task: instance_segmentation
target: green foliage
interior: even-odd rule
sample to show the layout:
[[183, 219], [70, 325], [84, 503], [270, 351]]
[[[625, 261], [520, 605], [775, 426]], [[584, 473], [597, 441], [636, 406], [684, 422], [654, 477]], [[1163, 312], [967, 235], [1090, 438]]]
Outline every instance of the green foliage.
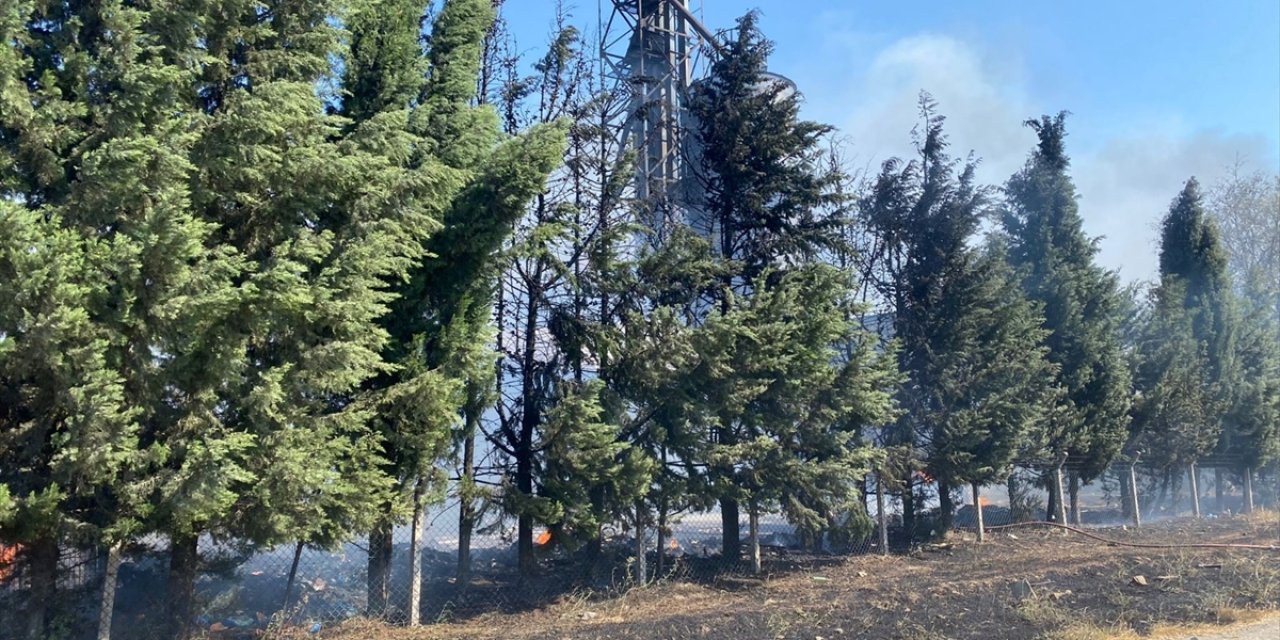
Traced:
[[[533, 498], [531, 506], [536, 512], [536, 519], [578, 536], [564, 535], [559, 538], [561, 542], [590, 539], [597, 535], [599, 528], [619, 515], [613, 506], [630, 504], [647, 493], [657, 462], [641, 449], [630, 446], [620, 432], [619, 426], [605, 421], [607, 415], [600, 400], [604, 385], [597, 381], [575, 388], [574, 383], [567, 383], [545, 418], [540, 449], [545, 451], [538, 497]], [[591, 495], [600, 491], [611, 498], [601, 508], [593, 503]]]
[[695, 226], [705, 225], [716, 238], [721, 256], [742, 262], [741, 275], [749, 281], [771, 266], [791, 260], [814, 259], [821, 250], [837, 247], [842, 216], [824, 215], [844, 204], [834, 185], [840, 176], [821, 165], [821, 144], [832, 127], [798, 119], [799, 97], [786, 84], [767, 74], [767, 62], [773, 46], [758, 30], [756, 14], [750, 13], [739, 19], [736, 37], [712, 66], [708, 79], [699, 85], [691, 100], [690, 110], [698, 125], [699, 166], [694, 169], [703, 192], [705, 221], [692, 221]]
[[[1040, 342], [1046, 338], [1039, 307], [1022, 296], [1001, 244], [992, 245], [984, 252], [972, 246], [986, 208], [987, 191], [974, 183], [974, 161], [963, 164], [947, 155], [943, 119], [930, 96], [921, 96], [922, 136], [915, 141], [920, 158], [904, 164], [896, 160], [886, 162], [863, 206], [863, 216], [875, 237], [885, 246], [876, 285], [893, 309], [895, 339], [900, 343], [899, 366], [908, 379], [898, 395], [904, 412], [885, 434], [885, 444], [903, 447], [912, 459], [918, 456], [932, 477], [949, 484], [990, 481], [1005, 475], [1033, 429], [1044, 421], [1054, 395], [1047, 381], [1056, 372]], [[901, 469], [908, 478], [912, 469]]]
[[346, 26], [351, 35], [344, 62], [342, 114], [356, 121], [366, 120], [381, 112], [406, 109], [420, 97], [424, 77], [428, 70], [420, 41], [421, 24], [430, 2], [426, 0], [366, 0], [357, 3], [350, 11]]
[[1070, 163], [1065, 151], [1065, 113], [1026, 122], [1037, 132], [1040, 141], [1022, 170], [1010, 178], [1005, 188], [1007, 199], [1001, 222], [1009, 239], [1010, 260], [1019, 274], [1024, 294], [1043, 308], [1048, 360], [1058, 366], [1054, 384], [1062, 391], [1052, 420], [1042, 423], [1049, 431], [1037, 435], [1031, 455], [1069, 453], [1085, 482], [1103, 472], [1124, 443], [1127, 433], [1131, 381], [1119, 344], [1120, 298], [1116, 276], [1096, 266], [1097, 242], [1084, 236], [1076, 192], [1068, 171]]
[[1161, 283], [1154, 292], [1138, 352], [1135, 384], [1139, 393], [1135, 408], [1136, 439], [1147, 447], [1148, 458], [1165, 465], [1188, 464], [1213, 449], [1224, 429], [1224, 417], [1237, 403], [1239, 390], [1235, 318], [1226, 257], [1213, 224], [1204, 214], [1197, 182], [1192, 178], [1174, 201], [1162, 224], [1160, 256]]
[[1263, 274], [1255, 273], [1242, 286], [1241, 307], [1237, 354], [1240, 371], [1235, 403], [1227, 417], [1215, 452], [1232, 458], [1243, 468], [1259, 468], [1280, 459], [1280, 321], [1274, 312], [1280, 302], [1280, 293], [1269, 291]]
[[[848, 277], [829, 267], [815, 264], [781, 275], [746, 299], [733, 301], [726, 313], [713, 313], [691, 339], [700, 363], [693, 373], [694, 396], [704, 399], [699, 416], [718, 433], [732, 435], [711, 443], [704, 455], [713, 466], [732, 470], [716, 480], [716, 492], [761, 506], [779, 505], [792, 523], [803, 529], [817, 532], [837, 525], [850, 513], [861, 513], [859, 484], [877, 457], [859, 442], [861, 430], [891, 418], [894, 409], [891, 392], [897, 380], [893, 359], [875, 352], [873, 339], [849, 321]], [[852, 358], [842, 358], [836, 344], [849, 336], [860, 343]]]

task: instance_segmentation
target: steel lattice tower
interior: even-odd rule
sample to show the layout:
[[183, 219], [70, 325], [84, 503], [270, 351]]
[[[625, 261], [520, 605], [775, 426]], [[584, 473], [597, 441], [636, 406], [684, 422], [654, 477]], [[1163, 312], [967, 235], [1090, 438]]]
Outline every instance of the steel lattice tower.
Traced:
[[609, 14], [601, 26], [601, 52], [605, 74], [623, 95], [625, 111], [614, 118], [624, 149], [635, 153], [635, 196], [655, 208], [680, 208], [689, 201], [690, 180], [686, 169], [685, 131], [690, 126], [686, 107], [691, 86], [699, 73], [700, 54], [704, 45], [716, 46], [716, 40], [689, 9], [689, 0], [605, 0]]

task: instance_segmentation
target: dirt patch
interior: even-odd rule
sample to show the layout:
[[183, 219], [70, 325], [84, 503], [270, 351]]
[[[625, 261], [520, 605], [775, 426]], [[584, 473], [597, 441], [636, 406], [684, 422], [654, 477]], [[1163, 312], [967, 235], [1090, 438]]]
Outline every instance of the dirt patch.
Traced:
[[[410, 630], [357, 620], [321, 632], [319, 637], [335, 639], [564, 639], [634, 640], [657, 638], [814, 638], [988, 639], [1055, 638], [1061, 640], [1167, 635], [1172, 625], [1217, 625], [1245, 621], [1280, 607], [1280, 550], [1204, 549], [1143, 549], [1107, 544], [1060, 531], [1020, 529], [995, 533], [981, 546], [963, 535], [905, 556], [838, 558], [774, 557], [763, 576], [723, 576], [698, 583], [677, 582], [636, 589], [615, 598], [596, 598], [587, 592], [563, 596], [547, 607], [515, 614], [489, 614]], [[1116, 528], [1094, 531], [1115, 541], [1169, 544], [1205, 542], [1280, 546], [1280, 515], [1273, 512], [1231, 519], [1165, 522], [1136, 530]]]

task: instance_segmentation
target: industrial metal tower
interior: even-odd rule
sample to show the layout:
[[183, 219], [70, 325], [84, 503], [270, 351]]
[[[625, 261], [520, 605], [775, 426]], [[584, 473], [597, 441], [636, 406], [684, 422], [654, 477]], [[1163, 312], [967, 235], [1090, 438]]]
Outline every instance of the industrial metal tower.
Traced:
[[601, 50], [605, 74], [624, 95], [625, 112], [614, 118], [620, 130], [623, 148], [635, 154], [635, 196], [657, 209], [683, 208], [689, 201], [690, 178], [686, 164], [686, 130], [690, 128], [687, 106], [691, 86], [700, 73], [701, 53], [706, 45], [718, 47], [716, 39], [689, 9], [690, 0], [604, 0], [610, 12], [601, 29]]

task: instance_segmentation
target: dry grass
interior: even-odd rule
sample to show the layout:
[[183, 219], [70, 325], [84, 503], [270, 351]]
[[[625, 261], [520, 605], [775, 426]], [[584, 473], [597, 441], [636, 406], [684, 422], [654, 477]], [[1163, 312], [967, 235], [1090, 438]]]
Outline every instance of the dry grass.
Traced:
[[[487, 614], [409, 630], [354, 620], [320, 635], [335, 639], [474, 640], [492, 638], [517, 640], [691, 638], [839, 638], [964, 639], [1043, 638], [1047, 640], [1096, 640], [1107, 638], [1185, 637], [1200, 630], [1259, 620], [1280, 610], [1280, 552], [1213, 549], [1140, 549], [1107, 545], [1046, 531], [1020, 530], [1014, 536], [996, 535], [985, 545], [961, 541], [945, 551], [890, 558], [864, 556], [776, 571], [759, 579], [739, 576], [703, 583], [663, 583], [604, 600], [584, 591], [564, 596], [547, 607], [516, 614]], [[1204, 541], [1280, 544], [1280, 514], [1272, 512], [1227, 520], [1162, 523], [1134, 531], [1110, 531], [1105, 535], [1139, 541]], [[1018, 601], [1009, 586], [1023, 580], [1032, 585], [1036, 594]], [[1134, 584], [1134, 575], [1146, 576], [1147, 586]]]

